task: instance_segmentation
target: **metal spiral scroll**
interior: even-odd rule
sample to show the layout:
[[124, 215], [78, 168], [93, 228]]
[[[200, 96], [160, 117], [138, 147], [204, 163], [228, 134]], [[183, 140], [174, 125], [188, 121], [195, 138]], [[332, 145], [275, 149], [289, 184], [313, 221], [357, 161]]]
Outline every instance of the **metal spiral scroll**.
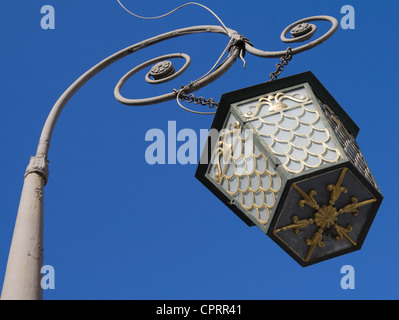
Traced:
[[[126, 81], [135, 74], [143, 69], [152, 65], [151, 70], [147, 73], [145, 78], [148, 83], [155, 84], [163, 83], [176, 78], [184, 72], [190, 64], [191, 59], [187, 54], [181, 53], [174, 53], [152, 59], [145, 62], [132, 69], [121, 78], [115, 88], [114, 93], [116, 99], [125, 105], [140, 106], [154, 104], [176, 99], [178, 100], [180, 95], [186, 95], [195, 91], [213, 82], [225, 73], [236, 61], [239, 57], [243, 59], [245, 51], [259, 57], [270, 58], [277, 58], [285, 55], [287, 51], [264, 51], [256, 48], [244, 37], [237, 32], [224, 26], [207, 25], [184, 28], [176, 30], [148, 39], [130, 47], [129, 54], [165, 40], [185, 35], [199, 33], [219, 33], [227, 35], [230, 39], [225, 49], [228, 49], [228, 55], [223, 62], [198, 79], [186, 85], [183, 85], [180, 90], [173, 89], [171, 92], [161, 95], [153, 97], [141, 99], [129, 99], [122, 96], [120, 92]], [[338, 22], [335, 18], [328, 16], [315, 16], [296, 21], [287, 27], [281, 34], [281, 40], [286, 43], [301, 42], [308, 40], [314, 35], [317, 29], [315, 25], [308, 23], [314, 21], [329, 21], [332, 25], [330, 29], [324, 34], [318, 38], [306, 44], [295, 48], [291, 48], [291, 54], [294, 55], [311, 49], [319, 45], [328, 39], [334, 34], [338, 27]], [[180, 58], [186, 59], [183, 67], [176, 72], [171, 62], [167, 59]], [[201, 114], [214, 114], [214, 112], [200, 112], [191, 110], [181, 106], [185, 110]], [[289, 31], [291, 34], [291, 38], [286, 37]]]

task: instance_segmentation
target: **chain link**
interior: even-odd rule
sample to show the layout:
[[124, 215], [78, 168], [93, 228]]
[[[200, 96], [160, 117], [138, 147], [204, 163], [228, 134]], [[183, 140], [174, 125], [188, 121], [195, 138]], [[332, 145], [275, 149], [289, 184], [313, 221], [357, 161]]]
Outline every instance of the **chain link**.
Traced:
[[[193, 103], [197, 105], [201, 105], [205, 106], [208, 105], [212, 109], [218, 107], [220, 102], [216, 102], [213, 98], [206, 99], [202, 96], [198, 97], [194, 96], [194, 94], [187, 94], [183, 92], [179, 92], [179, 90], [174, 89], [174, 92], [177, 94], [180, 101], [185, 101], [188, 103]], [[285, 66], [289, 64], [287, 63], [292, 60], [292, 48], [288, 47], [285, 55], [281, 57], [281, 63], [276, 64], [276, 71], [271, 73], [270, 74], [270, 80], [272, 81], [277, 79], [281, 72], [285, 70]]]
[[[214, 102], [216, 101], [212, 98], [206, 99], [203, 97], [196, 97], [192, 94], [188, 94], [188, 95], [183, 92], [180, 92], [179, 96], [179, 100], [181, 101], [185, 101], [189, 103], [193, 103], [197, 105], [200, 104], [204, 106], [208, 105], [210, 109], [211, 108], [216, 108], [219, 106], [219, 102]], [[178, 90], [174, 89], [175, 92], [178, 93]]]
[[285, 66], [289, 64], [287, 63], [292, 60], [292, 49], [289, 47], [288, 47], [285, 55], [280, 58], [281, 62], [282, 63], [276, 64], [276, 70], [277, 71], [270, 73], [270, 81], [277, 80], [277, 78], [281, 73], [281, 72], [285, 70]]
[[[193, 103], [197, 105], [201, 104], [204, 106], [208, 105], [211, 109], [218, 107], [220, 102], [216, 102], [213, 98], [206, 99], [202, 96], [198, 97], [194, 96], [194, 94], [187, 94], [183, 92], [179, 92], [179, 90], [174, 89], [174, 91], [178, 96], [180, 101], [185, 101], [188, 103]], [[270, 80], [272, 81], [277, 79], [281, 72], [285, 70], [285, 66], [289, 64], [287, 63], [292, 60], [292, 48], [288, 47], [285, 55], [280, 58], [281, 62], [282, 63], [276, 64], [276, 71], [271, 73], [270, 74]]]

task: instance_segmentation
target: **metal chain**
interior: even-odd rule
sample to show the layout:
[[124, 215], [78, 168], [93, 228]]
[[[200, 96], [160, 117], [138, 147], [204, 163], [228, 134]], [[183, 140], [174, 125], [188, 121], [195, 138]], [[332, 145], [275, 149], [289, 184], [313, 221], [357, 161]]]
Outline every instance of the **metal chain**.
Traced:
[[[174, 89], [173, 91], [177, 94], [179, 94], [179, 100], [181, 101], [185, 101], [189, 103], [193, 103], [197, 105], [200, 104], [204, 106], [208, 105], [210, 109], [211, 108], [217, 108], [219, 105], [220, 101], [218, 102], [214, 102], [216, 101], [212, 98], [206, 99], [202, 96], [198, 97], [194, 96], [194, 94], [186, 94], [183, 92], [178, 93], [180, 92], [178, 90]], [[270, 73], [270, 80], [272, 81], [277, 79], [277, 78], [281, 73], [281, 72], [285, 70], [285, 66], [289, 64], [287, 63], [292, 60], [292, 48], [288, 47], [285, 55], [281, 57], [281, 63], [277, 64], [276, 65], [276, 69], [277, 68], [275, 72]]]
[[[216, 108], [219, 106], [219, 102], [214, 102], [216, 101], [212, 98], [206, 99], [203, 97], [196, 97], [192, 94], [188, 94], [188, 95], [183, 92], [180, 92], [179, 96], [179, 100], [184, 101], [184, 100], [189, 103], [193, 103], [197, 105], [200, 104], [204, 106], [208, 105], [210, 109], [211, 108]], [[178, 90], [174, 89], [175, 92], [178, 93]]]
[[281, 62], [282, 63], [276, 64], [276, 70], [277, 71], [270, 73], [270, 81], [277, 80], [277, 78], [281, 73], [281, 72], [285, 70], [285, 66], [289, 64], [287, 63], [292, 60], [292, 49], [289, 47], [288, 47], [285, 55], [280, 58]]

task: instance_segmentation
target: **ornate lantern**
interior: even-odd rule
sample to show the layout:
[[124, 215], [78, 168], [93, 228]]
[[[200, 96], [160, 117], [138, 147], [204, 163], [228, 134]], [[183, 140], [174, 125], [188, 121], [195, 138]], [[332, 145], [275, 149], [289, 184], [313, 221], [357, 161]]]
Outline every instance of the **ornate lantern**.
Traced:
[[223, 95], [212, 125], [206, 146], [196, 173], [197, 178], [249, 226], [257, 226], [270, 237], [301, 265], [306, 266], [360, 249], [383, 198], [355, 139], [359, 130], [357, 126], [311, 72], [307, 72], [232, 92]]

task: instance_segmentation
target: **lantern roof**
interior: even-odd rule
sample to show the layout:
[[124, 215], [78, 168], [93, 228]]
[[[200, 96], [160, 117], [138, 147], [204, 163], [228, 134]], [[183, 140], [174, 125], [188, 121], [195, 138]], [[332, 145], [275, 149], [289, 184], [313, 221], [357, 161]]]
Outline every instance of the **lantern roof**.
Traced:
[[329, 106], [342, 122], [345, 127], [354, 138], [356, 138], [359, 131], [359, 127], [356, 124], [315, 76], [311, 71], [306, 71], [308, 72], [301, 73], [276, 80], [263, 83], [223, 94], [221, 98], [219, 107], [213, 123], [212, 128], [221, 129], [225, 117], [231, 104], [270, 92], [276, 91], [285, 88], [294, 86], [303, 83], [308, 83], [320, 99]]

